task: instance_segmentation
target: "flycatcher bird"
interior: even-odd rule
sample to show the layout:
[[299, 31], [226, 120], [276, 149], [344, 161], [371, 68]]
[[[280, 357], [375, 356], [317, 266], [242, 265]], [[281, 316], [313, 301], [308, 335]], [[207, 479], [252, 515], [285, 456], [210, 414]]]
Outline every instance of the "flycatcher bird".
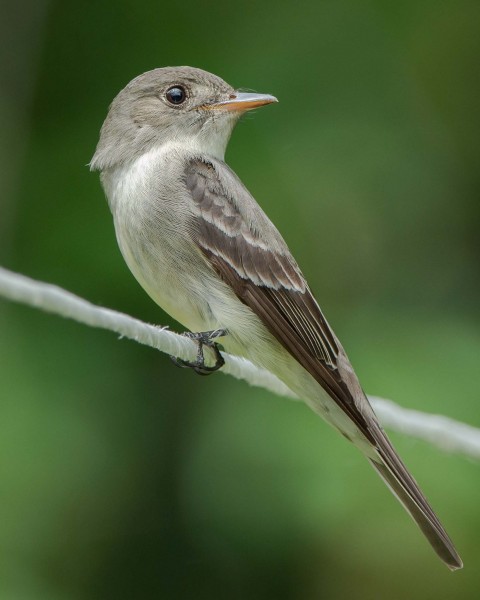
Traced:
[[[238, 92], [219, 77], [191, 66], [150, 70], [131, 81], [114, 99], [100, 133], [99, 142], [90, 167], [101, 172], [101, 180], [112, 212], [119, 247], [132, 273], [154, 301], [191, 332], [200, 349], [196, 363], [179, 363], [205, 374], [221, 366], [222, 360], [214, 340], [218, 339], [226, 350], [274, 373], [313, 409], [361, 451], [415, 521], [441, 559], [454, 571], [463, 564], [444, 528], [383, 431], [340, 342], [326, 320], [286, 242], [234, 172], [223, 162], [226, 146], [238, 118], [246, 111], [278, 101], [271, 95]], [[203, 361], [203, 344], [215, 350], [218, 362], [211, 368]]]

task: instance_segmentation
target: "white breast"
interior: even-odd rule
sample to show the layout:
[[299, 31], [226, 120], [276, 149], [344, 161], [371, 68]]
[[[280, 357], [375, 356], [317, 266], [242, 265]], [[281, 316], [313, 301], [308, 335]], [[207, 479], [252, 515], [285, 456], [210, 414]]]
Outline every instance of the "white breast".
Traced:
[[218, 277], [191, 239], [189, 230], [190, 208], [190, 197], [181, 183], [181, 173], [176, 171], [183, 164], [177, 155], [179, 148], [174, 145], [164, 146], [147, 153], [129, 165], [120, 167], [104, 176], [103, 182], [113, 216], [118, 243], [127, 265], [147, 293], [172, 317], [193, 331], [206, 331], [222, 327], [241, 327], [246, 312], [251, 313]]

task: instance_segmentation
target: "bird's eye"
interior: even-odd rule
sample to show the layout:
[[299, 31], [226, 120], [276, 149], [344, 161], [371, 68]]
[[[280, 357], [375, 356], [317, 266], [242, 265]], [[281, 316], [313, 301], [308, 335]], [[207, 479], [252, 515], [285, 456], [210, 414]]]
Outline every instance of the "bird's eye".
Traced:
[[167, 90], [166, 94], [166, 98], [168, 102], [174, 105], [179, 105], [183, 103], [186, 99], [186, 92], [184, 88], [180, 86], [173, 86]]

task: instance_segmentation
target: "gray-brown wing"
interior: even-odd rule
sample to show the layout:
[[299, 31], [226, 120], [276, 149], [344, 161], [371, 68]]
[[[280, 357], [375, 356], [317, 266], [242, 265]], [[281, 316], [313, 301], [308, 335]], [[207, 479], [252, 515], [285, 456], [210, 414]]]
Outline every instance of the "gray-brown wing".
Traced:
[[344, 352], [322, 314], [303, 277], [281, 236], [233, 173], [223, 164], [197, 159], [186, 165], [185, 181], [195, 206], [195, 213], [192, 236], [217, 273], [235, 292], [238, 297], [258, 316], [273, 335], [302, 365], [327, 392], [378, 451], [379, 459], [369, 460], [414, 519], [440, 557], [451, 569], [461, 568], [462, 562], [451, 541], [426, 499], [378, 424]]
[[[283, 240], [278, 232], [228, 167], [198, 159], [188, 163], [185, 173], [186, 184], [195, 205], [196, 215], [192, 234], [199, 247], [222, 279], [230, 285], [240, 300], [254, 311], [273, 335], [306, 369], [359, 428], [369, 441], [374, 441], [365, 418], [354, 402], [352, 390], [338, 367], [340, 349], [334, 335], [309, 289], [301, 272]], [[225, 180], [235, 193], [229, 193], [225, 185]]]

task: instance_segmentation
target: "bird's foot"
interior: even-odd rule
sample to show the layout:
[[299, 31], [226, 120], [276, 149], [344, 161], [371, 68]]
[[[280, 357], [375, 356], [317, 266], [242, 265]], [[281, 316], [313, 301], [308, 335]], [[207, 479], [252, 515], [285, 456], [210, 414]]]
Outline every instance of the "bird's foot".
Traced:
[[[192, 362], [184, 360], [174, 356], [170, 356], [173, 363], [180, 368], [191, 368], [198, 374], [204, 376], [209, 375], [222, 367], [225, 362], [219, 351], [218, 344], [213, 341], [216, 338], [227, 335], [227, 330], [223, 329], [217, 329], [217, 330], [205, 332], [184, 332], [182, 335], [197, 342], [198, 347], [196, 360]], [[212, 366], [206, 366], [203, 348], [205, 346], [212, 349], [215, 355], [216, 363]]]

